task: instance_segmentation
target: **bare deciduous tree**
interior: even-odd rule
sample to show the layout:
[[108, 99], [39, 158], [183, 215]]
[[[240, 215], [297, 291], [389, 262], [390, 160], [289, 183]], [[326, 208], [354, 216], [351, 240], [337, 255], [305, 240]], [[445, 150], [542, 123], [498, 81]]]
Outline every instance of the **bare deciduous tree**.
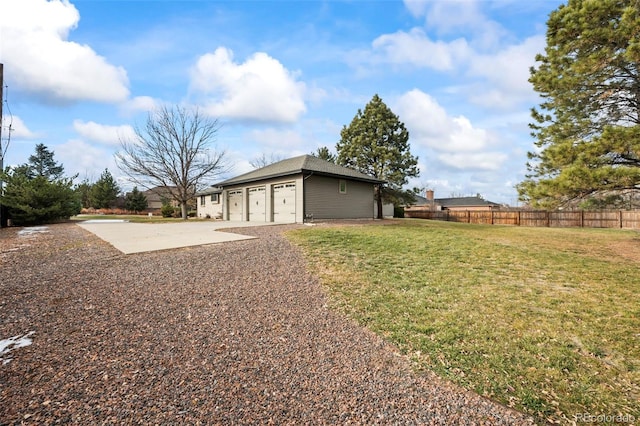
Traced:
[[261, 155], [249, 161], [250, 165], [256, 169], [258, 169], [266, 166], [283, 160], [283, 157], [272, 153], [268, 155], [263, 152]]
[[214, 178], [227, 171], [225, 152], [215, 149], [214, 145], [220, 126], [219, 120], [202, 116], [197, 109], [191, 110], [181, 107], [163, 107], [149, 114], [144, 128], [136, 127], [134, 139], [120, 139], [121, 151], [116, 154], [116, 160], [119, 168], [137, 184], [146, 188], [163, 187], [169, 190], [172, 198], [180, 204], [182, 218], [187, 219], [187, 203], [194, 198], [196, 192], [201, 189]]

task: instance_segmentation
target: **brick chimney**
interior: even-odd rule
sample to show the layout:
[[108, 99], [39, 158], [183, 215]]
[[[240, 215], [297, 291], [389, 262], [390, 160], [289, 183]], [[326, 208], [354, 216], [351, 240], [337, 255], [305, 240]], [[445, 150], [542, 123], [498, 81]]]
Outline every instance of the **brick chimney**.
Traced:
[[433, 211], [436, 210], [435, 202], [434, 197], [434, 190], [430, 189], [429, 189], [427, 190], [426, 191], [426, 197], [428, 204], [428, 208]]

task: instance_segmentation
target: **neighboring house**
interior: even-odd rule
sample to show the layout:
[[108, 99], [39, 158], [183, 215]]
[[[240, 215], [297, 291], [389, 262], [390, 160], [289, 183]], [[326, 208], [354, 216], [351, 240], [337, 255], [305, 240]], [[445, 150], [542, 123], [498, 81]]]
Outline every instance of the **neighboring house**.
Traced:
[[501, 204], [492, 202], [484, 199], [478, 196], [473, 196], [469, 197], [465, 197], [445, 198], [435, 199], [435, 203], [441, 206], [442, 210], [463, 210], [467, 211], [482, 210], [496, 210], [501, 208]]
[[206, 218], [221, 219], [223, 215], [223, 205], [221, 196], [222, 192], [222, 188], [214, 186], [212, 186], [196, 193], [196, 199], [197, 217]]
[[166, 187], [158, 186], [145, 191], [143, 193], [147, 199], [148, 205], [148, 210], [160, 210], [163, 204], [163, 199], [169, 200], [169, 203], [175, 207], [179, 207], [179, 203], [173, 199], [172, 190], [177, 189], [174, 187]]
[[223, 220], [290, 223], [302, 223], [304, 220], [374, 218], [374, 187], [385, 182], [348, 168], [331, 163], [310, 155], [303, 155], [274, 163], [217, 184], [221, 188], [222, 214]]
[[484, 199], [478, 195], [476, 196], [441, 198], [434, 198], [434, 193], [431, 189], [426, 192], [426, 197], [416, 196], [416, 202], [411, 206], [432, 210], [462, 210], [467, 211], [494, 210], [502, 208], [501, 204], [492, 202]]

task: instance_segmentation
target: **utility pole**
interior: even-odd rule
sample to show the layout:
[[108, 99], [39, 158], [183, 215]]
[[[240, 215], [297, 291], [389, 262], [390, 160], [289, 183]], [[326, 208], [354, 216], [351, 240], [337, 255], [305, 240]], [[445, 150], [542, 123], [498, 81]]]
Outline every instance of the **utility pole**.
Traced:
[[[3, 108], [4, 100], [3, 91], [4, 87], [3, 72], [3, 63], [0, 63], [0, 173], [4, 171], [4, 152], [2, 144], [2, 137], [3, 115]], [[4, 218], [2, 213], [3, 209], [2, 203], [0, 206], [0, 228], [4, 227], [6, 222], [6, 218]], [[0, 176], [0, 197], [3, 193], [3, 183]]]

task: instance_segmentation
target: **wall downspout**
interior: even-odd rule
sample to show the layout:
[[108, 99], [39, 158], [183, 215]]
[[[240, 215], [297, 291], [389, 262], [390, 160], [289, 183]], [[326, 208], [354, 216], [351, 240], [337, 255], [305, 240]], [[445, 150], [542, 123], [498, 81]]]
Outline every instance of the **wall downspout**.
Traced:
[[306, 176], [305, 177], [303, 173], [303, 189], [302, 187], [303, 193], [303, 223], [307, 222], [308, 221], [313, 222], [313, 216], [311, 213], [310, 217], [307, 217], [306, 209], [307, 207], [306, 199], [307, 199], [306, 183], [305, 183], [307, 179], [311, 177], [314, 173], [313, 171]]

